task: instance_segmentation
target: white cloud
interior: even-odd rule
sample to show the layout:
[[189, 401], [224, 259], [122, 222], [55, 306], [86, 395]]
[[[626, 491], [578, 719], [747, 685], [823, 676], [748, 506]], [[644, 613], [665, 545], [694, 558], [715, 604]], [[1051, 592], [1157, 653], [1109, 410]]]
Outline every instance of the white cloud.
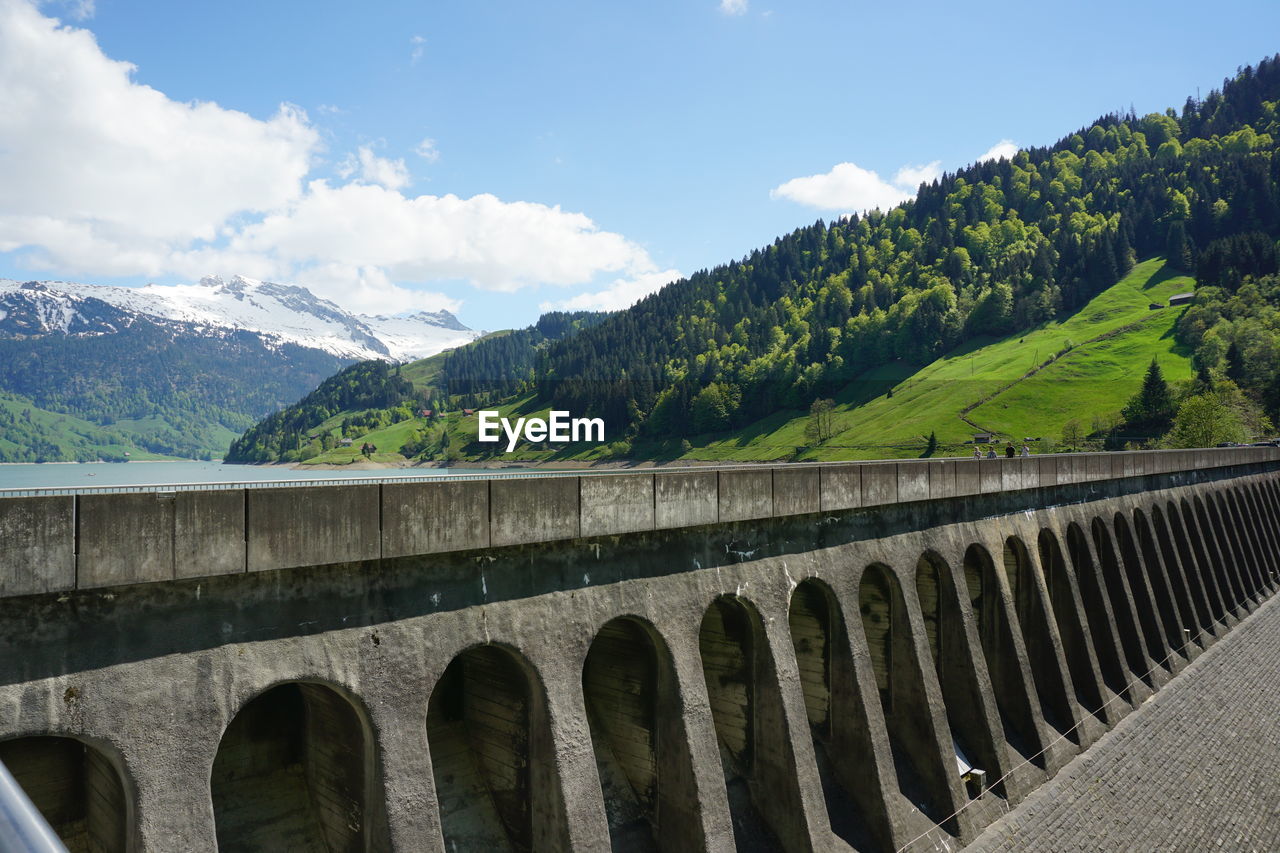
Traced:
[[[898, 169], [890, 182], [874, 171], [865, 169], [850, 162], [839, 163], [826, 173], [791, 179], [770, 191], [771, 198], [783, 198], [815, 208], [845, 212], [879, 209], [887, 210], [915, 196], [921, 184], [932, 182], [943, 175], [942, 161], [936, 160], [923, 165], [906, 165]], [[978, 163], [997, 158], [1011, 158], [1020, 150], [1014, 142], [1004, 138], [977, 159]]]
[[913, 189], [913, 193], [923, 183], [930, 183], [942, 175], [942, 166], [941, 161], [936, 160], [922, 166], [902, 166], [894, 176], [893, 182], [896, 186]]
[[407, 167], [403, 159], [389, 159], [376, 156], [370, 146], [360, 146], [356, 155], [349, 155], [338, 167], [338, 174], [343, 178], [357, 177], [361, 181], [395, 190], [401, 189], [411, 183], [411, 178]]
[[989, 160], [1002, 159], [1012, 159], [1017, 153], [1019, 148], [1012, 140], [1004, 139], [998, 142], [989, 149], [984, 154], [977, 158], [978, 163], [985, 162]]
[[416, 64], [424, 55], [426, 39], [420, 35], [414, 35], [410, 38], [411, 50], [411, 55], [410, 60], [411, 64]]
[[303, 270], [293, 279], [296, 283], [306, 287], [316, 294], [333, 300], [362, 313], [377, 314], [392, 314], [407, 311], [437, 311], [442, 309], [457, 313], [461, 307], [461, 301], [441, 293], [408, 288], [393, 283], [384, 271], [377, 267], [359, 267], [336, 263], [326, 263]]
[[[913, 196], [916, 188], [886, 181], [873, 171], [862, 168], [851, 162], [838, 163], [827, 173], [791, 179], [770, 191], [771, 198], [783, 198], [815, 208], [845, 212], [875, 209], [887, 210]], [[905, 168], [898, 173], [898, 178], [912, 169]], [[919, 169], [929, 167], [913, 167]]]
[[[179, 103], [131, 79], [133, 67], [104, 56], [92, 35], [43, 16], [29, 0], [0, 0], [0, 252], [17, 252], [26, 265], [62, 275], [198, 279], [207, 274], [235, 275], [308, 284], [319, 294], [363, 310], [389, 311], [450, 306], [447, 297], [416, 288], [440, 281], [465, 281], [479, 288], [508, 292], [531, 286], [587, 286], [607, 277], [636, 282], [654, 274], [654, 264], [643, 249], [619, 234], [602, 230], [586, 215], [532, 202], [503, 200], [486, 193], [469, 198], [404, 194], [410, 175], [403, 159], [377, 156], [372, 145], [364, 145], [338, 169], [348, 177], [333, 183], [313, 177], [321, 136], [300, 109], [286, 105], [266, 121], [210, 103]], [[436, 149], [425, 139], [416, 152], [430, 161]]]
[[748, 0], [720, 0], [719, 11], [725, 15], [734, 16], [744, 15], [748, 10]]
[[453, 195], [408, 197], [382, 186], [354, 183], [334, 187], [320, 179], [309, 184], [306, 195], [289, 209], [242, 228], [230, 242], [229, 251], [274, 258], [287, 269], [337, 261], [350, 267], [381, 267], [396, 281], [424, 282], [436, 279], [466, 279], [479, 288], [509, 292], [537, 284], [572, 285], [590, 282], [600, 272], [648, 271], [653, 267], [645, 251], [620, 235], [599, 230], [587, 216], [531, 202], [505, 202], [487, 193], [464, 199]]
[[267, 122], [209, 103], [177, 103], [152, 88], [131, 81], [132, 66], [105, 57], [88, 31], [61, 27], [21, 0], [0, 0], [0, 213], [9, 242], [29, 243], [32, 234], [48, 231], [54, 222], [85, 237], [156, 246], [173, 239], [213, 239], [219, 227], [236, 213], [277, 209], [298, 196], [319, 138], [300, 109], [285, 105]]
[[540, 306], [540, 310], [577, 310], [612, 311], [627, 308], [646, 296], [659, 290], [666, 285], [683, 277], [679, 270], [671, 269], [640, 274], [634, 277], [616, 280], [606, 288], [598, 291], [583, 293], [564, 300], [543, 302]]
[[431, 138], [424, 138], [415, 148], [415, 153], [430, 163], [434, 163], [438, 161], [440, 157], [440, 153], [436, 145], [436, 141]]

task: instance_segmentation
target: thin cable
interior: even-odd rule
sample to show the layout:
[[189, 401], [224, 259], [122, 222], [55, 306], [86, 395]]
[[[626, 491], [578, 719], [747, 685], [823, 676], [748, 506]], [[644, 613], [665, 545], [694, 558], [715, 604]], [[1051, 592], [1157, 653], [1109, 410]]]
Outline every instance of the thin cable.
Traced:
[[[1039, 751], [1021, 761], [985, 788], [984, 792], [992, 789], [996, 785], [1002, 783], [1022, 767], [1032, 762], [1043, 755], [1059, 742], [1065, 739], [1082, 725], [1083, 720], [1076, 723], [1047, 744]], [[904, 853], [917, 842], [929, 836], [939, 829], [951, 837], [951, 833], [944, 828], [943, 824], [951, 821], [976, 802], [976, 798], [970, 800], [939, 822], [901, 847], [896, 849], [895, 853]], [[1123, 689], [1127, 690], [1173, 658], [1177, 653], [1171, 649], [1168, 654], [1140, 676], [1136, 676], [1125, 683]], [[1084, 709], [1094, 715], [1122, 697], [1117, 692], [1111, 699], [1105, 701], [1095, 710]]]

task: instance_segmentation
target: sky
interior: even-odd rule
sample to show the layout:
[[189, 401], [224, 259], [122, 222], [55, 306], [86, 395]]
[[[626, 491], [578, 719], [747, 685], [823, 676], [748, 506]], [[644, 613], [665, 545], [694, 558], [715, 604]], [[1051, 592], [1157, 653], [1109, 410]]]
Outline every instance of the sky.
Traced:
[[904, 200], [923, 181], [981, 159], [1053, 142], [1112, 110], [1161, 111], [1280, 49], [1280, 2], [1081, 2], [994, 7], [948, 2], [883, 3], [762, 0], [375, 2], [196, 0], [0, 0], [0, 277], [126, 285], [192, 283], [208, 275], [238, 275], [303, 285], [351, 310], [372, 314], [448, 308], [470, 327], [489, 330], [527, 325], [548, 309], [618, 309], [684, 275], [742, 257], [798, 226]]

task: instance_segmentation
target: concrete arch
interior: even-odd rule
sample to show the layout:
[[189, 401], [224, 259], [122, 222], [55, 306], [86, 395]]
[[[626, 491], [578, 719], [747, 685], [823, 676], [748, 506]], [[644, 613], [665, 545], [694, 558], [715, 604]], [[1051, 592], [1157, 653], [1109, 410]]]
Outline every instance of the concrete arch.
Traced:
[[1112, 524], [1125, 580], [1138, 617], [1138, 623], [1146, 642], [1146, 648], [1151, 661], [1169, 671], [1174, 669], [1172, 654], [1181, 646], [1167, 632], [1167, 627], [1171, 625], [1180, 631], [1175, 619], [1166, 618], [1154, 589], [1157, 585], [1156, 573], [1152, 566], [1144, 562], [1128, 519], [1122, 511], [1113, 515]]
[[1150, 686], [1154, 686], [1153, 675], [1153, 664], [1149, 663], [1145, 650], [1143, 633], [1128, 596], [1124, 573], [1108, 527], [1102, 519], [1095, 517], [1090, 525], [1094, 546], [1099, 556], [1103, 581], [1116, 623], [1121, 643], [1131, 673]]
[[1069, 699], [1071, 688], [1059, 664], [1057, 649], [1033, 560], [1021, 538], [1012, 535], [1005, 539], [1002, 557], [1004, 572], [1010, 591], [1014, 612], [1024, 644], [1043, 718], [1055, 730], [1077, 744], [1080, 740]]
[[[1280, 487], [1274, 479], [1262, 479], [1255, 484], [1258, 494], [1260, 503], [1264, 509], [1266, 518], [1269, 519], [1273, 531], [1280, 531]], [[1277, 577], [1275, 586], [1280, 589], [1280, 577]], [[1280, 543], [1280, 533], [1276, 534], [1276, 538]], [[1280, 562], [1280, 555], [1277, 555], [1277, 561]]]
[[1206, 504], [1199, 495], [1193, 495], [1191, 503], [1199, 528], [1198, 535], [1204, 543], [1210, 561], [1221, 584], [1227, 593], [1228, 608], [1237, 616], [1247, 609], [1247, 597], [1230, 553], [1222, 544], [1221, 532], [1206, 509]]
[[271, 685], [244, 702], [223, 732], [209, 777], [218, 847], [225, 851], [267, 849], [362, 850], [386, 841], [373, 837], [386, 824], [383, 799], [376, 793], [378, 776], [368, 715], [358, 701], [342, 688], [317, 681], [284, 681]]
[[874, 761], [874, 748], [850, 650], [846, 620], [834, 590], [823, 581], [808, 577], [793, 589], [788, 606], [788, 626], [799, 672], [806, 714], [832, 831], [856, 850], [871, 850], [892, 846], [892, 829], [881, 791], [867, 783], [874, 776], [866, 772], [868, 762]]
[[[1280, 490], [1277, 490], [1275, 481], [1268, 479], [1261, 479], [1254, 484], [1256, 490], [1259, 503], [1262, 508], [1269, 527], [1277, 544], [1277, 548], [1280, 549]], [[1274, 591], [1280, 591], [1280, 551], [1276, 554], [1271, 586]]]
[[985, 547], [975, 543], [966, 548], [963, 560], [963, 572], [965, 584], [1006, 740], [1017, 752], [1043, 769], [1044, 761], [1030, 691], [1024, 681], [1014, 642], [1013, 627], [1005, 609], [993, 560]]
[[1190, 653], [1189, 645], [1196, 627], [1196, 617], [1190, 613], [1190, 602], [1179, 601], [1178, 585], [1174, 584], [1157, 548], [1146, 513], [1136, 507], [1133, 513], [1132, 534], [1137, 548], [1140, 565], [1146, 566], [1147, 586], [1155, 597], [1156, 613], [1160, 620], [1170, 650], [1188, 657]]
[[1276, 566], [1276, 549], [1280, 544], [1276, 539], [1276, 531], [1268, 524], [1266, 511], [1259, 499], [1255, 482], [1247, 482], [1236, 488], [1236, 497], [1251, 534], [1254, 538], [1259, 560], [1260, 584], [1264, 596], [1269, 596], [1274, 590]]
[[1232, 591], [1220, 564], [1211, 558], [1208, 545], [1201, 533], [1198, 517], [1187, 498], [1182, 498], [1178, 504], [1170, 503], [1171, 510], [1170, 518], [1176, 522], [1175, 529], [1185, 533], [1202, 581], [1211, 592], [1215, 605], [1215, 616], [1224, 625], [1234, 624], [1236, 611]]
[[1164, 563], [1170, 583], [1174, 588], [1179, 611], [1193, 641], [1203, 649], [1207, 644], [1206, 634], [1212, 631], [1212, 621], [1205, 593], [1194, 574], [1193, 567], [1189, 565], [1177, 543], [1163, 511], [1158, 503], [1149, 508], [1150, 515], [1149, 530], [1143, 525], [1138, 525], [1140, 538], [1146, 548], [1144, 536], [1149, 536], [1158, 548]]
[[1037, 547], [1048, 593], [1052, 618], [1057, 626], [1077, 703], [1104, 724], [1107, 720], [1103, 699], [1094, 667], [1094, 659], [1082, 614], [1057, 535], [1052, 529], [1042, 528], [1038, 536]]
[[699, 648], [714, 727], [720, 749], [735, 840], [738, 849], [757, 851], [804, 849], [811, 843], [786, 731], [785, 712], [776, 670], [762, 618], [755, 605], [738, 595], [718, 595], [705, 610], [699, 628]]
[[1241, 493], [1248, 507], [1256, 529], [1261, 533], [1264, 553], [1263, 574], [1264, 587], [1270, 593], [1275, 593], [1277, 581], [1277, 569], [1280, 564], [1280, 541], [1265, 498], [1262, 484], [1255, 481], [1242, 485]]
[[444, 849], [523, 851], [561, 848], [567, 844], [564, 810], [560, 799], [544, 685], [536, 670], [518, 650], [499, 643], [473, 645], [455, 655], [433, 688], [427, 711], [427, 743], [431, 755]]
[[60, 735], [34, 735], [0, 741], [0, 759], [69, 851], [92, 851], [96, 853], [123, 853], [133, 848], [129, 840], [133, 826], [132, 801], [117, 757], [79, 738]]
[[1231, 524], [1238, 549], [1242, 551], [1254, 599], [1261, 602], [1265, 596], [1265, 584], [1262, 551], [1262, 535], [1254, 526], [1255, 516], [1243, 501], [1242, 493], [1238, 489], [1231, 487], [1224, 487], [1218, 494], [1224, 519]]
[[1257, 603], [1258, 594], [1252, 569], [1252, 560], [1242, 531], [1224, 493], [1215, 489], [1207, 492], [1204, 497], [1205, 506], [1219, 540], [1221, 550], [1233, 569], [1239, 581], [1242, 599], [1250, 609]]
[[[971, 642], [959, 604], [961, 595], [950, 566], [936, 551], [930, 550], [923, 553], [917, 562], [915, 581], [916, 592], [923, 617], [932, 660], [942, 694], [948, 724], [956, 746], [975, 765], [988, 771], [988, 783], [995, 794], [1007, 798], [1006, 786], [1000, 780], [1009, 766], [997, 745], [999, 718], [998, 711], [988, 712], [989, 702], [981, 687], [974, 658], [975, 649]], [[981, 792], [970, 786], [967, 792], [971, 797]]]
[[860, 620], [865, 636], [895, 764], [900, 791], [909, 803], [917, 805], [926, 816], [955, 836], [959, 826], [951, 815], [956, 805], [953, 791], [958, 789], [958, 780], [953, 781], [953, 761], [948, 744], [944, 744], [934, 721], [901, 586], [895, 573], [884, 564], [876, 563], [865, 568], [859, 580], [858, 601]]
[[1099, 569], [1091, 555], [1088, 538], [1080, 525], [1074, 521], [1068, 525], [1067, 535], [1068, 553], [1079, 584], [1085, 619], [1098, 659], [1100, 671], [1104, 684], [1117, 696], [1131, 698], [1125, 667], [1125, 654], [1114, 615], [1111, 611], [1108, 595], [1100, 578]]
[[672, 655], [666, 641], [650, 622], [634, 615], [612, 618], [596, 633], [583, 664], [582, 687], [613, 851], [680, 850], [687, 846], [704, 847], [703, 828], [696, 811], [696, 793], [690, 781], [693, 772]]

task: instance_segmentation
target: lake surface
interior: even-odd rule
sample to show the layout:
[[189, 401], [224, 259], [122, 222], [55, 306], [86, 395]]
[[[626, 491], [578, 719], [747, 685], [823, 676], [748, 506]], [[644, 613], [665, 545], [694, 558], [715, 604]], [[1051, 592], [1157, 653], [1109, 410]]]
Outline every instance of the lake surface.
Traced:
[[[423, 468], [360, 470], [299, 470], [290, 468], [243, 465], [226, 465], [219, 462], [186, 461], [166, 462], [91, 463], [36, 463], [0, 465], [0, 489], [65, 488], [91, 489], [116, 486], [167, 485], [197, 483], [233, 483], [244, 482], [388, 478], [409, 477], [482, 475], [489, 472], [476, 469]], [[501, 469], [505, 474], [513, 469]]]

